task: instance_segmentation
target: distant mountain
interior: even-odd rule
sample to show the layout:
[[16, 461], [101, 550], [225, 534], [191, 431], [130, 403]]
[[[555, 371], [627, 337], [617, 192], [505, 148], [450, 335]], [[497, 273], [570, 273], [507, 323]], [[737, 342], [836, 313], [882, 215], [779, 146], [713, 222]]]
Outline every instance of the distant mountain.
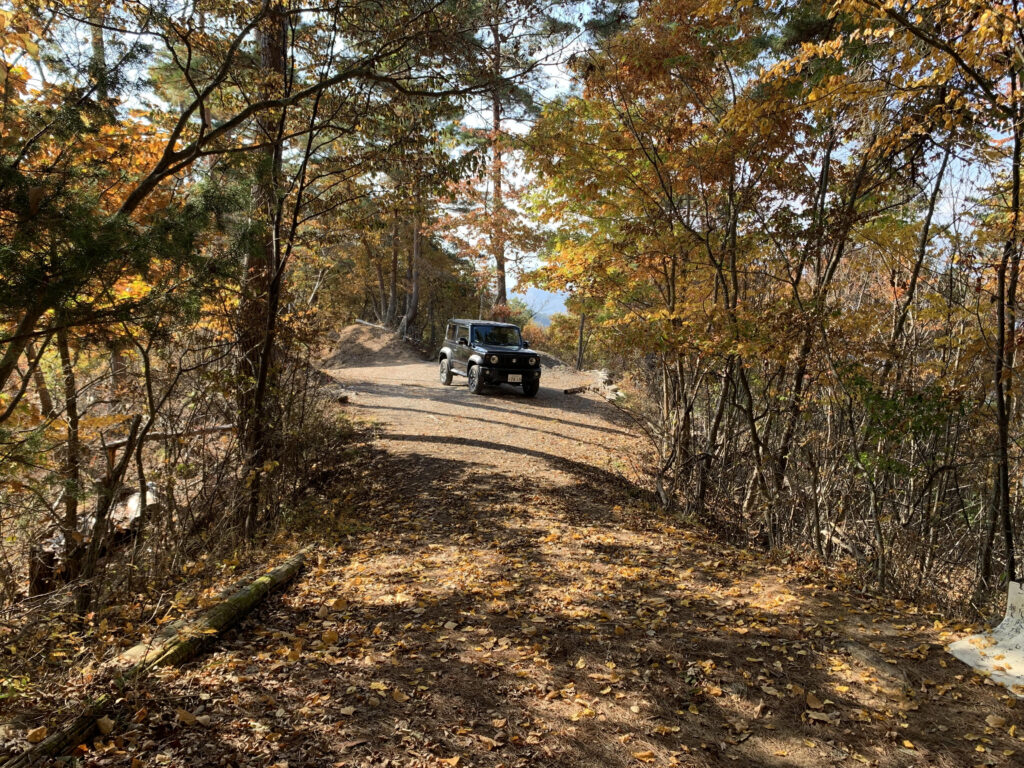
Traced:
[[564, 294], [547, 291], [530, 286], [522, 298], [530, 308], [536, 312], [534, 320], [537, 324], [546, 327], [550, 324], [550, 319], [552, 315], [566, 312]]

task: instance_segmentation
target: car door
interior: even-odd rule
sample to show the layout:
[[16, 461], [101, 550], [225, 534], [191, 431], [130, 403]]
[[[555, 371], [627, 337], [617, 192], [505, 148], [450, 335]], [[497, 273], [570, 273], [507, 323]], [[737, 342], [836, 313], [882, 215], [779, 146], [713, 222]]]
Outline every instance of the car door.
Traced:
[[[470, 348], [468, 344], [470, 331], [469, 326], [460, 324], [456, 326], [456, 338], [454, 339], [452, 348], [454, 357], [453, 364], [454, 369], [464, 373], [466, 372], [468, 359], [470, 355]], [[468, 343], [464, 344], [459, 343], [459, 339], [463, 339]]]

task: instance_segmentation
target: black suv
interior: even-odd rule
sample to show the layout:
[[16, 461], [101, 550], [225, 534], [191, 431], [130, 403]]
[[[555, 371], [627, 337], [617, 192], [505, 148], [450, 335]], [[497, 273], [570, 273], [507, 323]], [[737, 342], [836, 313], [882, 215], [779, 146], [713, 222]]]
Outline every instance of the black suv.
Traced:
[[441, 384], [450, 385], [454, 375], [467, 376], [470, 391], [476, 394], [482, 393], [484, 385], [505, 383], [521, 386], [525, 397], [536, 396], [540, 385], [541, 369], [539, 355], [529, 350], [528, 342], [522, 339], [519, 327], [512, 324], [480, 320], [452, 319], [447, 325], [445, 342], [439, 353], [439, 371]]

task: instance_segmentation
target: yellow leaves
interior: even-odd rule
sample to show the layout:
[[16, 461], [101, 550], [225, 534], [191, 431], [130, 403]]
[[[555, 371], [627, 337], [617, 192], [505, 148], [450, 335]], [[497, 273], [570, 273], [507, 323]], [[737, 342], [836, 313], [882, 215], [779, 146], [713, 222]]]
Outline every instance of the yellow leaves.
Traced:
[[31, 744], [37, 744], [43, 741], [46, 737], [48, 733], [48, 730], [46, 726], [40, 726], [30, 730], [26, 734], [26, 740]]
[[914, 743], [907, 739], [902, 740], [902, 746], [908, 749], [913, 750], [917, 748]]
[[321, 638], [324, 645], [327, 646], [337, 643], [339, 639], [339, 633], [333, 629], [323, 631]]
[[807, 692], [806, 699], [807, 706], [811, 708], [820, 710], [824, 707], [824, 703], [812, 692]]
[[649, 750], [632, 753], [633, 758], [644, 763], [652, 763], [656, 760], [654, 752]]
[[452, 766], [457, 766], [460, 761], [460, 756], [454, 756], [449, 758], [442, 758], [438, 759], [438, 762], [443, 765]]
[[409, 701], [411, 697], [406, 694], [400, 690], [396, 688], [392, 692], [391, 696], [394, 701], [398, 703], [405, 703]]

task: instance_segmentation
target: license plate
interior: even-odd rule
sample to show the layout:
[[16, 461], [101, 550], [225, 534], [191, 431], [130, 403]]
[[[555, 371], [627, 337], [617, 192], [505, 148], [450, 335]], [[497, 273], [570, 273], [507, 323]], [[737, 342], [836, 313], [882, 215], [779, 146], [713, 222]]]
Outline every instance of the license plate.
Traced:
[[507, 378], [508, 383], [522, 383], [522, 374], [509, 374]]

